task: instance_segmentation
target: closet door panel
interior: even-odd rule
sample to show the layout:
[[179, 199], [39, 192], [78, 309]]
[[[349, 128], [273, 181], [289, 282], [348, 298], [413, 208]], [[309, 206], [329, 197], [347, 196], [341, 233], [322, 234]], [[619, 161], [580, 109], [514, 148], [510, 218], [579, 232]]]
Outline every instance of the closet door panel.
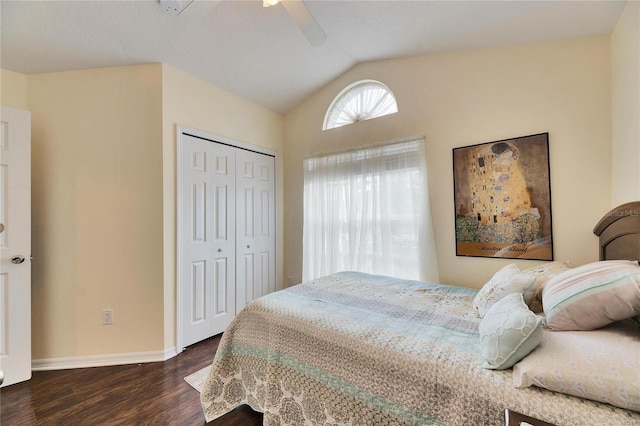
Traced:
[[181, 227], [179, 268], [180, 272], [180, 292], [181, 344], [187, 346], [221, 332], [226, 328], [235, 315], [235, 149], [186, 135], [183, 135], [180, 147], [180, 173], [179, 180], [181, 199], [178, 207]]
[[236, 273], [235, 243], [236, 211], [235, 188], [236, 161], [235, 156], [236, 152], [235, 148], [225, 145], [209, 142], [214, 167], [211, 175], [213, 190], [212, 198], [213, 202], [211, 219], [213, 224], [211, 231], [213, 266], [213, 283], [210, 297], [213, 315], [211, 327], [211, 335], [222, 333], [235, 316], [235, 287]]
[[244, 267], [238, 269], [236, 306], [238, 310], [254, 299], [276, 290], [275, 289], [275, 159], [271, 156], [239, 149], [236, 156], [238, 173], [236, 183], [238, 198], [237, 202], [238, 222], [236, 238], [237, 258], [244, 259]]

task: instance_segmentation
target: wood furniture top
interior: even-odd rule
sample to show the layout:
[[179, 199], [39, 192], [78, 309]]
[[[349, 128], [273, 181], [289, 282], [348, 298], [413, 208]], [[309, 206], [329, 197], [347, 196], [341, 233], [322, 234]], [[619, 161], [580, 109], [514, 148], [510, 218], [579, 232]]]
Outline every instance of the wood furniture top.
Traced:
[[623, 204], [611, 210], [598, 222], [593, 231], [599, 237], [600, 243], [600, 260], [622, 259], [635, 260], [640, 260], [640, 201]]
[[511, 410], [507, 409], [505, 411], [505, 426], [526, 426], [526, 424], [533, 426], [554, 426], [553, 424], [537, 419], [533, 418]]

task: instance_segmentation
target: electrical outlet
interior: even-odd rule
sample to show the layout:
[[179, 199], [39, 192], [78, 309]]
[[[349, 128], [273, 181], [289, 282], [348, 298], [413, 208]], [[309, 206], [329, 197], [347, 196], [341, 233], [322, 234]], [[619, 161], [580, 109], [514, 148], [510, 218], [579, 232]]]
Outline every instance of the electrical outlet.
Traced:
[[102, 312], [102, 324], [105, 325], [112, 325], [113, 323], [113, 310], [111, 309], [103, 309]]

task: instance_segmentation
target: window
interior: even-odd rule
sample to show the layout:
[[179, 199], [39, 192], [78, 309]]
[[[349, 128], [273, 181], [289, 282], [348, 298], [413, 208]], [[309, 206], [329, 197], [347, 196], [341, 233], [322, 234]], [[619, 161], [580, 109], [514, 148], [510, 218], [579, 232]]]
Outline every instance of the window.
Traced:
[[349, 270], [414, 279], [438, 280], [428, 203], [423, 138], [388, 145], [306, 159], [304, 165], [303, 281], [345, 270]]
[[323, 125], [323, 130], [331, 129], [349, 124], [382, 116], [394, 113], [398, 111], [397, 105], [395, 97], [388, 87], [380, 82], [372, 80], [364, 80], [355, 83], [347, 87], [336, 96], [326, 113]]

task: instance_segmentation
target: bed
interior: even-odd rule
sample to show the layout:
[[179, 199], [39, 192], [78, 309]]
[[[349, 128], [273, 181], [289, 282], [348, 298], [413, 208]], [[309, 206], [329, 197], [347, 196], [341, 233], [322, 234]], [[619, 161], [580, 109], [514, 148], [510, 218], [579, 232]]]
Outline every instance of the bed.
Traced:
[[[482, 319], [478, 315], [478, 301], [483, 292], [465, 288], [350, 272], [342, 272], [294, 286], [257, 299], [242, 310], [224, 333], [200, 396], [206, 420], [213, 421], [244, 403], [264, 414], [264, 425], [505, 425], [505, 408], [556, 425], [640, 425], [640, 394], [633, 393], [640, 384], [640, 373], [634, 357], [640, 362], [640, 326], [625, 318], [593, 331], [540, 331], [543, 314], [528, 316], [539, 342], [512, 366], [502, 362], [500, 369], [488, 364], [483, 331], [488, 315], [500, 310], [490, 306]], [[619, 392], [613, 404], [544, 388], [545, 378], [538, 384], [530, 371], [542, 362], [565, 375], [565, 370], [546, 358], [555, 343], [572, 342], [584, 335], [599, 339], [598, 333], [605, 333], [607, 339], [623, 336], [632, 349], [631, 361], [618, 362], [626, 368], [615, 372], [627, 377], [630, 387]], [[604, 245], [616, 240], [616, 250], [602, 251], [605, 263], [613, 258], [636, 260], [640, 251], [640, 223], [634, 217], [640, 214], [640, 203], [632, 203], [610, 211], [594, 230]], [[554, 266], [519, 273], [545, 275], [544, 288], [558, 278], [574, 271], [556, 271]], [[617, 340], [613, 340], [611, 352], [603, 354], [609, 357], [619, 349]], [[502, 299], [524, 299], [513, 294]], [[532, 365], [519, 368], [530, 360]]]

